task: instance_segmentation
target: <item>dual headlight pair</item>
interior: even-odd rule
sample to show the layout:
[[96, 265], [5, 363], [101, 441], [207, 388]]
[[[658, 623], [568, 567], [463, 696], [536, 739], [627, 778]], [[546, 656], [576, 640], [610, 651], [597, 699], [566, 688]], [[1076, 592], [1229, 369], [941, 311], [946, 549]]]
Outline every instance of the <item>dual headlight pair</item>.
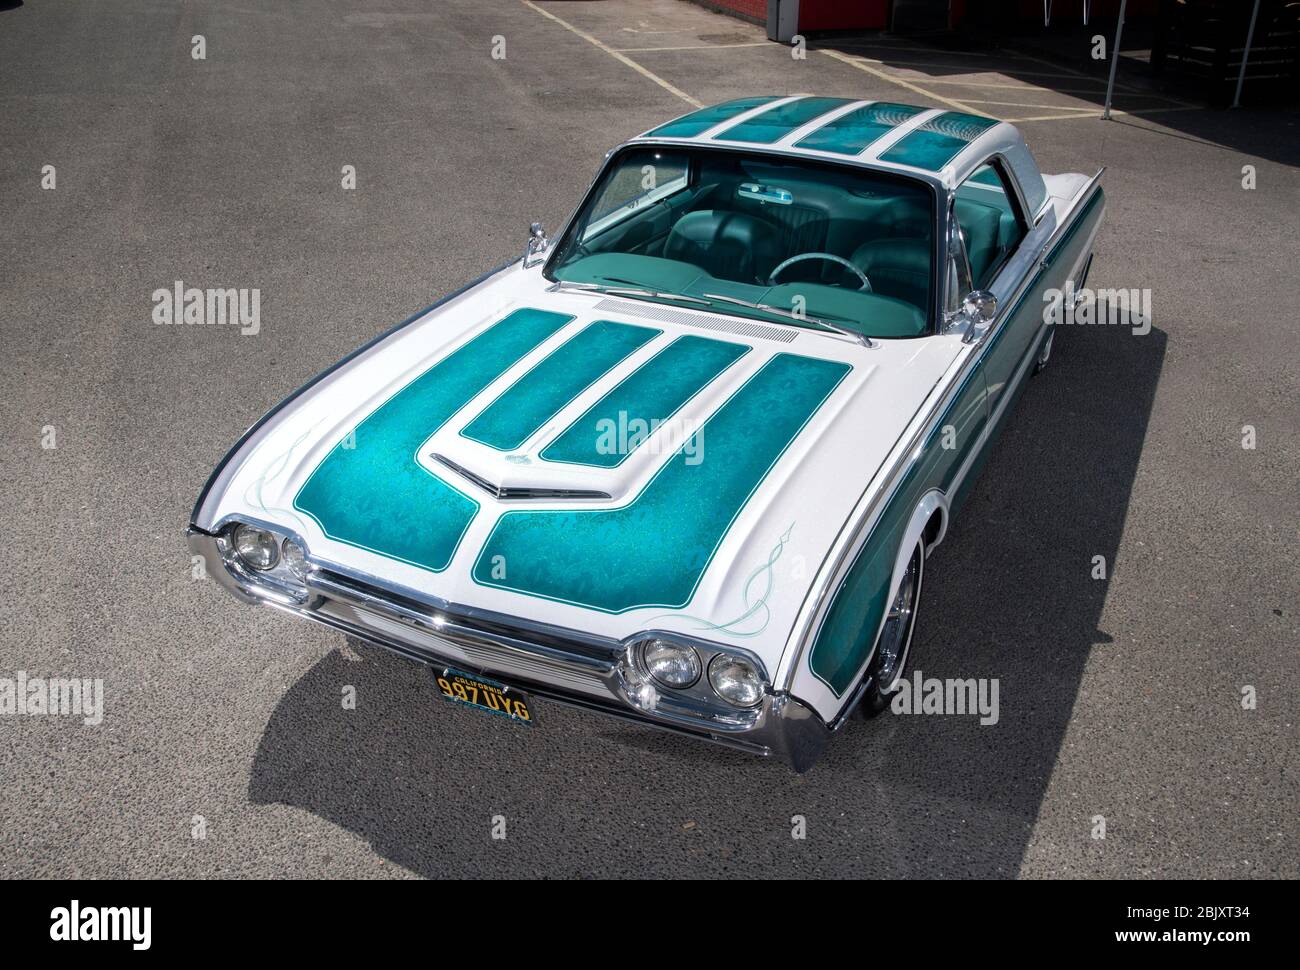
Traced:
[[236, 563], [252, 573], [293, 585], [304, 585], [312, 569], [306, 558], [306, 551], [297, 540], [242, 522], [232, 530], [229, 537], [229, 550]]
[[[704, 670], [704, 665], [697, 650], [690, 645], [658, 638], [645, 641], [639, 648], [641, 664], [653, 680], [661, 686], [677, 690], [688, 689], [698, 682]], [[765, 684], [756, 666], [744, 657], [718, 652], [707, 664], [707, 676], [714, 693], [729, 704], [741, 708], [752, 708], [762, 701]]]

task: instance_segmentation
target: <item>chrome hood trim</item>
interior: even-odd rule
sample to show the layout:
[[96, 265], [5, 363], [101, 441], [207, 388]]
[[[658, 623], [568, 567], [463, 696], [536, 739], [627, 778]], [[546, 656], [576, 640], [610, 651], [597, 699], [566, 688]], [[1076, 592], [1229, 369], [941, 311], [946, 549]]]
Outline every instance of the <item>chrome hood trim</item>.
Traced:
[[431, 453], [432, 459], [469, 481], [498, 499], [504, 500], [519, 499], [610, 499], [610, 495], [604, 491], [547, 487], [532, 487], [506, 486], [493, 483], [439, 453]]

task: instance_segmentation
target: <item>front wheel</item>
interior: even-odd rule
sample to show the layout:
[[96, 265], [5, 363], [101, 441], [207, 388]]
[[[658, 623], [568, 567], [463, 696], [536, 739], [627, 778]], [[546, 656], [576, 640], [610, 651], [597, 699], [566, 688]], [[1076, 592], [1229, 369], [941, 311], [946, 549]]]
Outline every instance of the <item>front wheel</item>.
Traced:
[[887, 707], [898, 689], [898, 684], [905, 671], [921, 593], [925, 555], [924, 541], [918, 541], [893, 597], [871, 661], [865, 674], [866, 687], [859, 707], [865, 717], [874, 717]]

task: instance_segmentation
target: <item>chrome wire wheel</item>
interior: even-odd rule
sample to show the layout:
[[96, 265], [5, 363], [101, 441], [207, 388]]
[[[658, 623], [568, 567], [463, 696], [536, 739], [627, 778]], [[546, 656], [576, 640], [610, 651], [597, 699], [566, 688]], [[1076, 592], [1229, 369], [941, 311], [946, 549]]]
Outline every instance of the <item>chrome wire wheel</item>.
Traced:
[[919, 542], [900, 580], [885, 618], [873, 657], [867, 669], [865, 691], [861, 703], [862, 710], [868, 717], [877, 714], [887, 706], [892, 695], [905, 671], [921, 593], [924, 564], [924, 544]]

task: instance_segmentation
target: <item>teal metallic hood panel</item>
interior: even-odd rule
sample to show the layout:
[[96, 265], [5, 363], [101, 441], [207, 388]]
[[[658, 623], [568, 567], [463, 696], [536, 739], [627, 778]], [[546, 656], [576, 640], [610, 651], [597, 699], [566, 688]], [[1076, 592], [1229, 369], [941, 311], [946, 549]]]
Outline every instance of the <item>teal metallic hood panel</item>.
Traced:
[[569, 315], [523, 308], [503, 318], [422, 373], [385, 402], [329, 453], [296, 495], [294, 506], [314, 519], [331, 538], [434, 571], [445, 570], [480, 504], [416, 463], [416, 451], [425, 440], [484, 388], [574, 318]]
[[691, 398], [749, 351], [745, 345], [693, 336], [683, 336], [676, 340], [605, 395], [540, 453], [543, 460], [612, 468], [620, 465], [636, 448], [601, 448], [608, 422], [616, 424], [622, 419], [668, 421]]
[[527, 438], [538, 430], [567, 403], [632, 353], [661, 332], [652, 328], [600, 320], [588, 325], [524, 375], [477, 416], [461, 433], [467, 437], [503, 451], [519, 448]]
[[[620, 365], [628, 373], [574, 419], [547, 432], [526, 453], [499, 456], [528, 481], [540, 483], [542, 467], [583, 466], [576, 474], [614, 473], [623, 462], [640, 453], [643, 437], [602, 448], [601, 423], [628, 416], [659, 424], [670, 419], [753, 350], [749, 344], [692, 335], [674, 337], [643, 361], [627, 359], [664, 333], [656, 328], [596, 319], [577, 330], [573, 316], [525, 308], [503, 317], [430, 366], [380, 405], [330, 450], [300, 488], [293, 503], [332, 539], [432, 572], [445, 571], [496, 482], [488, 474], [467, 476], [456, 460], [433, 463], [442, 426], [477, 453], [516, 449]], [[488, 510], [500, 517], [475, 557], [472, 579], [481, 584], [616, 613], [644, 604], [685, 605], [727, 530], [772, 467], [850, 369], [845, 363], [781, 352], [746, 379], [734, 375], [727, 400], [703, 406], [708, 418], [694, 428], [700, 447], [642, 456], [657, 469], [644, 487], [617, 508], [520, 509], [509, 504]], [[482, 405], [466, 406], [542, 345], [567, 337]], [[495, 566], [502, 558], [510, 564], [501, 580]]]
[[693, 464], [685, 453], [676, 453], [630, 503], [617, 509], [514, 510], [502, 514], [480, 554], [472, 575], [478, 583], [612, 613], [648, 606], [679, 608], [687, 604], [728, 528], [778, 459], [850, 370], [848, 364], [785, 353], [776, 355], [716, 411], [703, 427], [703, 460]]

